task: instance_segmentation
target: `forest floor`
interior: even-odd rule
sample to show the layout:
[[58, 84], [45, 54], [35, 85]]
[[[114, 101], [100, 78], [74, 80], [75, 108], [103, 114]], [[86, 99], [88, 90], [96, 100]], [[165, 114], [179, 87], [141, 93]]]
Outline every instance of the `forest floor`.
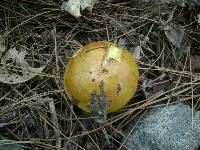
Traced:
[[[154, 1], [113, 0], [101, 1], [95, 3], [92, 12], [85, 10], [81, 12], [81, 17], [77, 18], [71, 15], [67, 12], [61, 9], [62, 2], [57, 0], [1, 0], [0, 5], [0, 56], [1, 60], [0, 69], [0, 136], [6, 144], [18, 143], [28, 149], [118, 149], [123, 142], [124, 130], [131, 120], [138, 120], [147, 109], [176, 103], [178, 100], [190, 106], [194, 110], [200, 110], [199, 94], [200, 88], [200, 79], [199, 75], [200, 67], [200, 5], [198, 1], [181, 4], [177, 4], [173, 1], [169, 3]], [[71, 56], [82, 46], [90, 42], [104, 40], [111, 41], [129, 50], [137, 59], [137, 63], [139, 67], [140, 77], [138, 88], [136, 94], [129, 104], [116, 112], [108, 114], [107, 122], [103, 124], [94, 123], [93, 118], [87, 113], [81, 110], [68, 99], [64, 92], [63, 81], [64, 68]]]

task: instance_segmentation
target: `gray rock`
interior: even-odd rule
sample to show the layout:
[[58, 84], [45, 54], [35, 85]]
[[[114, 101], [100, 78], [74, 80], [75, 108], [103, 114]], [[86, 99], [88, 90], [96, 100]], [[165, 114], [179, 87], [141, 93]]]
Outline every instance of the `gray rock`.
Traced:
[[193, 119], [193, 125], [192, 122], [192, 110], [190, 107], [179, 102], [175, 105], [167, 106], [163, 107], [155, 108], [148, 112], [144, 119], [140, 123], [134, 130], [130, 128], [135, 126], [135, 123], [131, 124], [129, 128], [125, 131], [127, 135], [124, 139], [123, 149], [134, 150], [194, 150], [200, 143], [200, 112], [195, 112]]

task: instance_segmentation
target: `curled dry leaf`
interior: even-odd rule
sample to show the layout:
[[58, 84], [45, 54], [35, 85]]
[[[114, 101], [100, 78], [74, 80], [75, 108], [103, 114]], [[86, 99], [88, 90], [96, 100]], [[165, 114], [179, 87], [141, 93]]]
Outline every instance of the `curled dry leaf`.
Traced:
[[137, 46], [136, 46], [134, 50], [134, 54], [132, 55], [134, 55], [136, 60], [140, 60], [141, 58], [142, 53], [143, 51], [141, 46], [139, 45]]
[[81, 13], [80, 10], [82, 10], [82, 11], [86, 9], [87, 10], [91, 12], [92, 12], [93, 7], [97, 0], [69, 0], [67, 1], [63, 1], [62, 6], [61, 4], [61, 9], [68, 12], [69, 13], [73, 16], [77, 18], [80, 18], [81, 17]]
[[2, 66], [0, 69], [0, 82], [11, 84], [17, 84], [25, 82], [36, 76], [37, 74], [42, 72], [42, 70], [47, 66], [45, 65], [39, 68], [35, 68], [31, 67], [25, 59], [26, 54], [27, 56], [27, 51], [25, 50], [17, 51], [16, 48], [11, 48], [6, 52], [4, 52], [5, 50], [5, 46], [2, 41], [1, 43], [0, 41], [0, 55], [3, 55], [1, 54], [5, 53], [1, 58], [1, 62]]
[[183, 42], [184, 33], [184, 29], [180, 27], [180, 28], [175, 27], [171, 25], [166, 25], [164, 28], [166, 37], [168, 38], [169, 42], [171, 42], [176, 48], [180, 49], [181, 48], [182, 40]]
[[193, 71], [195, 72], [199, 72], [200, 70], [200, 55], [191, 55], [191, 66]]
[[161, 94], [162, 94], [167, 91], [173, 88], [174, 85], [172, 81], [168, 79], [168, 78], [166, 74], [163, 74], [161, 75], [155, 79], [154, 80], [148, 79], [144, 79], [142, 86], [144, 93], [147, 99], [148, 98], [154, 98]]

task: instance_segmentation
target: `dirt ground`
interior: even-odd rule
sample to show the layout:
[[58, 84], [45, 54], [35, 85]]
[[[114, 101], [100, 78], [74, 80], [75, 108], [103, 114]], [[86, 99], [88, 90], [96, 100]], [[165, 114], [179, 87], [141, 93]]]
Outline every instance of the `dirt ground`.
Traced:
[[[121, 146], [124, 135], [124, 130], [130, 122], [138, 120], [145, 110], [154, 107], [172, 104], [180, 100], [195, 110], [200, 110], [199, 96], [200, 46], [200, 1], [186, 1], [181, 3], [176, 1], [126, 0], [115, 0], [99, 1], [94, 4], [92, 12], [85, 10], [81, 12], [81, 18], [76, 18], [67, 12], [61, 9], [62, 1], [56, 0], [0, 0], [0, 56], [1, 60], [0, 69], [0, 136], [6, 144], [18, 143], [27, 149], [93, 149], [117, 149]], [[81, 46], [94, 41], [103, 41], [101, 40], [111, 41], [127, 49], [137, 57], [137, 63], [139, 67], [140, 77], [138, 88], [135, 95], [129, 104], [116, 112], [108, 114], [107, 122], [103, 124], [94, 123], [94, 117], [80, 109], [72, 102], [68, 98], [64, 92], [63, 81], [64, 68], [70, 58]]]

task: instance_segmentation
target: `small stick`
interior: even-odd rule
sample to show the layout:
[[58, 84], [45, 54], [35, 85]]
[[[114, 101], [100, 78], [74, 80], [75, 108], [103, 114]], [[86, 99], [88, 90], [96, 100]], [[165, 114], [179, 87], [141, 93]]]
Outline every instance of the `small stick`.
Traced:
[[57, 139], [57, 141], [56, 145], [57, 149], [60, 149], [61, 147], [61, 139], [59, 131], [58, 133], [59, 125], [55, 109], [55, 107], [53, 99], [49, 102], [49, 106], [52, 119], [54, 126], [55, 126], [54, 131], [55, 135]]

